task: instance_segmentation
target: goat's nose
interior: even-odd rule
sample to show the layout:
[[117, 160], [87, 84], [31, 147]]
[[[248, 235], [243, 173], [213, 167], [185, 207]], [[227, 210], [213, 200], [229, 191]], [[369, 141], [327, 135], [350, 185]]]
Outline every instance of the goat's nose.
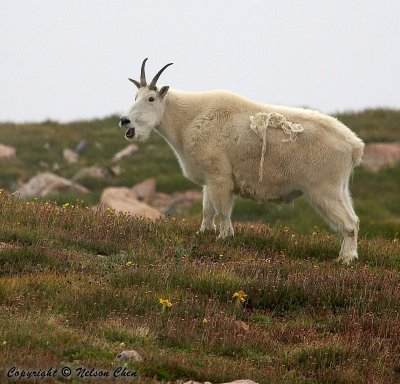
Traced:
[[121, 126], [127, 125], [131, 122], [129, 118], [128, 120], [128, 118], [123, 116], [123, 117], [120, 118], [120, 122]]

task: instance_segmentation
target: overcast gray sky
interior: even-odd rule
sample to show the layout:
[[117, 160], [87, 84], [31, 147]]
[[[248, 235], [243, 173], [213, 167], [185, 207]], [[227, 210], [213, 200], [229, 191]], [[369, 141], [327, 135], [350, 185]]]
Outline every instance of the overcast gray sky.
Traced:
[[230, 90], [262, 102], [298, 106], [309, 106], [329, 113], [380, 106], [400, 108], [400, 0], [338, 0], [334, 1], [312, 0], [218, 0], [181, 1], [177, 0], [109, 0], [0, 0], [0, 121], [40, 121], [48, 118], [64, 121], [95, 118], [122, 112], [133, 102], [135, 88], [126, 78], [131, 77], [138, 78], [142, 59], [149, 56], [147, 69], [148, 77], [152, 77], [159, 68], [170, 61], [175, 63], [164, 72], [159, 82], [181, 90], [191, 91], [215, 89]]

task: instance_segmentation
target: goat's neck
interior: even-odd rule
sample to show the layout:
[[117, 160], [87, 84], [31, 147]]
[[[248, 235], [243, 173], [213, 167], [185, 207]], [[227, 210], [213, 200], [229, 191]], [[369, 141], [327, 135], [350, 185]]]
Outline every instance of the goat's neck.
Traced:
[[161, 124], [157, 128], [157, 130], [178, 153], [183, 153], [183, 138], [184, 130], [199, 113], [199, 103], [187, 94], [171, 90], [169, 90], [167, 95]]

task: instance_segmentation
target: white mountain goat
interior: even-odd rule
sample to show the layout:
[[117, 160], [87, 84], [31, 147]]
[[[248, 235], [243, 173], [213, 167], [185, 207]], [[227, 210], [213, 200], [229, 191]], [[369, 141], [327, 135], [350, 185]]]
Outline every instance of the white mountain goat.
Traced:
[[304, 194], [309, 202], [332, 227], [341, 232], [344, 237], [338, 259], [346, 263], [357, 258], [357, 240], [359, 220], [353, 209], [349, 189], [349, 180], [353, 167], [360, 163], [365, 144], [352, 131], [336, 119], [311, 110], [270, 105], [258, 103], [232, 93], [223, 91], [197, 92], [185, 92], [173, 90], [166, 86], [157, 89], [156, 83], [162, 73], [171, 63], [164, 66], [147, 86], [145, 74], [146, 59], [142, 62], [140, 82], [130, 79], [138, 88], [134, 104], [120, 119], [120, 126], [126, 128], [125, 139], [147, 140], [152, 130], [156, 130], [168, 143], [176, 154], [184, 175], [195, 183], [203, 186], [203, 219], [200, 231], [215, 230], [214, 218], [217, 213], [220, 219], [219, 239], [235, 234], [230, 220], [234, 196], [238, 195], [258, 201], [289, 202]]

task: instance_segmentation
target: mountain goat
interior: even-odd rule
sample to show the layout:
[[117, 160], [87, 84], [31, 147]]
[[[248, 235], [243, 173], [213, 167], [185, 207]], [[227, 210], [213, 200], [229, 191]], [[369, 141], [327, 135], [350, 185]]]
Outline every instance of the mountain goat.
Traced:
[[353, 209], [349, 189], [349, 180], [353, 167], [360, 163], [364, 144], [352, 131], [336, 119], [311, 110], [258, 103], [227, 91], [187, 92], [173, 90], [166, 86], [159, 88], [155, 85], [163, 71], [172, 63], [165, 65], [147, 86], [145, 74], [146, 59], [142, 62], [140, 82], [129, 78], [138, 89], [133, 106], [120, 119], [120, 127], [126, 128], [125, 139], [146, 140], [152, 130], [156, 130], [168, 143], [175, 153], [184, 175], [195, 183], [203, 186], [203, 218], [199, 232], [216, 229], [213, 219], [217, 213], [220, 219], [219, 239], [234, 235], [231, 218], [234, 196], [238, 195], [260, 201], [282, 202], [287, 203], [304, 194], [308, 201], [331, 226], [342, 233], [343, 239], [338, 260], [348, 263], [357, 257], [357, 240], [359, 220]]

